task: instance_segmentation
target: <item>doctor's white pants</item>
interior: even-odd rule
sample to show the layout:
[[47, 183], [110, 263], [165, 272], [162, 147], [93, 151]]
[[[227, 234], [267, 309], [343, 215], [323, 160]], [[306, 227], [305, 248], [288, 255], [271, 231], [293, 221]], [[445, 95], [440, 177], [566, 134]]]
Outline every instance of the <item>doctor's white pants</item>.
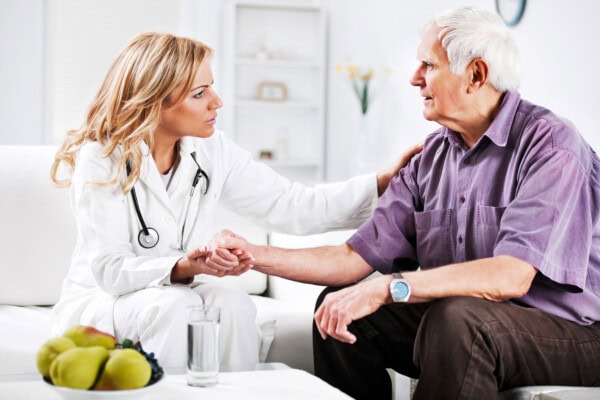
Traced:
[[182, 285], [167, 286], [144, 289], [119, 297], [114, 308], [114, 317], [115, 335], [119, 343], [127, 337], [135, 342], [139, 340], [147, 353], [154, 352], [160, 365], [167, 368], [185, 368], [187, 363], [187, 307], [191, 305], [200, 305], [204, 304], [221, 308], [219, 353], [221, 365], [253, 365], [259, 362], [259, 354], [261, 342], [261, 335], [255, 321], [256, 309], [250, 297], [244, 292], [236, 288], [212, 283], [204, 283], [192, 288]]

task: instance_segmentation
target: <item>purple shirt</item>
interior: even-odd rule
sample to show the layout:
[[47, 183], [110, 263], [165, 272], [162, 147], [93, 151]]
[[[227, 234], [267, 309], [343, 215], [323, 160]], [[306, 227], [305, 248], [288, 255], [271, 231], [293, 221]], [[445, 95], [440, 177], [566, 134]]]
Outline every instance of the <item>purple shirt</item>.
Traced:
[[440, 128], [427, 138], [423, 151], [412, 160], [389, 185], [372, 216], [347, 242], [376, 270], [387, 273], [419, 267], [426, 269], [471, 260], [508, 254], [529, 263], [539, 270], [528, 293], [513, 302], [534, 307], [583, 325], [600, 321], [600, 160], [574, 127], [547, 110], [520, 99], [519, 93], [506, 93], [502, 101], [501, 110], [489, 128], [473, 148], [467, 148], [458, 134], [446, 128]]

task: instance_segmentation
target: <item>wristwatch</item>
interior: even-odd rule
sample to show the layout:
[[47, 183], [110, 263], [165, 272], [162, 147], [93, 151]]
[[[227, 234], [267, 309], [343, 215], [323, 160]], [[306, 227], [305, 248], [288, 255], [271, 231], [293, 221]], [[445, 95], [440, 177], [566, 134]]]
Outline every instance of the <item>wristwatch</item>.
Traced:
[[394, 273], [394, 279], [390, 282], [390, 291], [392, 298], [394, 302], [402, 302], [400, 303], [408, 302], [411, 294], [411, 289], [409, 283], [404, 279], [402, 279], [401, 275]]

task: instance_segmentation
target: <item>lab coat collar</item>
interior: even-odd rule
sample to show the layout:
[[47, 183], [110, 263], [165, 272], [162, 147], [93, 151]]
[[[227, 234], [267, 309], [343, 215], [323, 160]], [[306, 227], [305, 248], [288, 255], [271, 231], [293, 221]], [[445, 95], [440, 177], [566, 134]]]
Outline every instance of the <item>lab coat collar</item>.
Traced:
[[184, 137], [180, 141], [180, 162], [172, 178], [170, 188], [168, 194], [153, 158], [150, 150], [146, 143], [141, 143], [142, 159], [140, 181], [158, 200], [162, 202], [167, 209], [172, 213], [174, 218], [177, 218], [174, 205], [178, 203], [178, 199], [186, 197], [189, 193], [194, 176], [196, 172], [197, 168], [190, 155], [195, 149], [193, 140]]
[[181, 195], [188, 196], [197, 168], [190, 154], [196, 150], [193, 141], [189, 138], [185, 137], [180, 140], [179, 154], [180, 158], [179, 164], [172, 178], [171, 184], [169, 189], [169, 193], [172, 198], [183, 196]]

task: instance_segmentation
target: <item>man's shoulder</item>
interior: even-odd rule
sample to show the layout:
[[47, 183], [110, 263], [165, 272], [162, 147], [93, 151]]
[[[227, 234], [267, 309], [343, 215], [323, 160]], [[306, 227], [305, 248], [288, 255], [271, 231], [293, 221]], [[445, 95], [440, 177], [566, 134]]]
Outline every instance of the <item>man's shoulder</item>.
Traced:
[[522, 99], [517, 112], [516, 126], [521, 126], [523, 138], [528, 143], [538, 143], [543, 142], [548, 151], [565, 151], [570, 152], [578, 158], [585, 158], [592, 153], [591, 148], [574, 124], [570, 121], [547, 108]]

